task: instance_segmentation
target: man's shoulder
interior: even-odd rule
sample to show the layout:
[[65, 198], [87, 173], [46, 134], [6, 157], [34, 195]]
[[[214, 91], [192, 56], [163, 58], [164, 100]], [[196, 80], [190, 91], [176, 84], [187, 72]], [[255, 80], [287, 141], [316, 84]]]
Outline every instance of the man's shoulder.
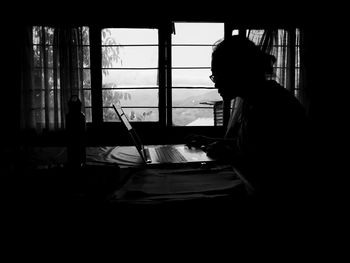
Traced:
[[274, 80], [267, 80], [265, 85], [266, 85], [267, 96], [275, 97], [279, 99], [281, 101], [285, 100], [294, 101], [296, 102], [297, 100], [293, 93], [289, 90], [287, 89], [276, 81]]
[[278, 108], [281, 112], [287, 111], [291, 113], [300, 114], [304, 114], [304, 109], [300, 102], [299, 101], [292, 92], [284, 87], [274, 80], [268, 80], [266, 83], [267, 86], [266, 93], [267, 100], [274, 109]]
[[285, 90], [285, 88], [275, 80], [266, 80], [265, 84], [266, 88], [275, 89], [281, 90]]

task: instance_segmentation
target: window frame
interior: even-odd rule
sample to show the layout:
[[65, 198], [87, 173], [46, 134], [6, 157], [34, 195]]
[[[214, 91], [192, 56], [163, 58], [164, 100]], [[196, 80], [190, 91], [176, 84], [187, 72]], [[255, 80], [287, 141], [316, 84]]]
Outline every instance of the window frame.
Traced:
[[[181, 134], [185, 131], [192, 132], [202, 132], [210, 134], [216, 133], [223, 134], [230, 114], [230, 103], [224, 103], [224, 123], [223, 127], [219, 126], [172, 126], [172, 89], [172, 31], [173, 23], [177, 22], [200, 23], [224, 23], [224, 39], [231, 35], [234, 30], [238, 30], [239, 34], [246, 35], [247, 27], [240, 25], [235, 25], [230, 22], [221, 20], [209, 21], [175, 21], [160, 24], [144, 25], [134, 25], [130, 24], [116, 25], [110, 24], [106, 25], [86, 24], [80, 25], [89, 27], [90, 72], [91, 82], [91, 111], [92, 121], [87, 123], [87, 127], [94, 130], [99, 129], [105, 130], [114, 127], [121, 127], [120, 122], [103, 122], [102, 86], [102, 49], [101, 36], [103, 28], [149, 28], [158, 30], [158, 78], [159, 85], [158, 89], [159, 95], [158, 107], [159, 111], [159, 118], [158, 122], [133, 122], [133, 126], [139, 130], [153, 130], [153, 138], [161, 134], [165, 130], [172, 130], [174, 135]], [[295, 61], [291, 65], [294, 69], [292, 74], [296, 74], [295, 70], [297, 67]], [[297, 26], [290, 28], [292, 32], [296, 32]], [[298, 90], [300, 92], [300, 87], [295, 87], [295, 96]], [[248, 29], [254, 29], [254, 26], [249, 26]], [[292, 79], [295, 86], [295, 75]], [[288, 29], [285, 27], [277, 27], [280, 29]], [[266, 29], [264, 26], [256, 28]], [[295, 58], [296, 53], [290, 55]], [[297, 52], [295, 48], [290, 49]], [[293, 46], [293, 42], [288, 44]], [[46, 25], [37, 25], [40, 26], [48, 26]], [[295, 41], [294, 46], [297, 48]], [[291, 38], [295, 40], [295, 36]]]
[[[101, 59], [101, 33], [104, 28], [147, 28], [158, 29], [158, 38], [159, 42], [158, 49], [158, 78], [159, 85], [158, 89], [159, 95], [158, 107], [159, 111], [159, 118], [158, 122], [150, 122], [146, 121], [140, 122], [133, 122], [133, 125], [142, 126], [149, 126], [157, 128], [168, 127], [174, 128], [172, 121], [172, 110], [173, 112], [172, 102], [172, 33], [171, 29], [174, 22], [171, 22], [171, 27], [162, 27], [157, 25], [153, 26], [135, 26], [131, 25], [115, 26], [90, 26], [90, 42], [91, 80], [92, 89], [91, 93], [92, 99], [91, 105], [92, 109], [92, 122], [87, 125], [93, 126], [106, 126], [107, 121], [103, 121], [102, 88], [102, 75], [101, 71], [102, 67]], [[223, 23], [226, 33], [226, 23], [223, 21], [211, 21], [211, 23]], [[205, 21], [185, 21], [189, 23], [209, 23]], [[216, 126], [203, 126], [213, 128]], [[187, 126], [177, 126], [182, 128]], [[179, 23], [183, 21], [175, 21]], [[214, 87], [210, 89], [215, 89]]]
[[[168, 92], [171, 99], [168, 101], [168, 105], [170, 105], [168, 114], [169, 122], [166, 124], [170, 127], [187, 127], [189, 126], [173, 125], [173, 109], [198, 109], [209, 110], [214, 111], [214, 105], [210, 106], [194, 107], [185, 106], [173, 107], [172, 94], [174, 90], [182, 90], [180, 89], [187, 90], [196, 89], [215, 90], [214, 86], [211, 87], [207, 86], [178, 86], [172, 87], [172, 80], [169, 84], [169, 88]], [[178, 23], [199, 24], [203, 23], [210, 24], [223, 24], [224, 30], [223, 34], [223, 38], [227, 38], [227, 24], [223, 21], [172, 21], [173, 24]], [[192, 46], [197, 47], [206, 47], [214, 45], [212, 44], [189, 43], [173, 44], [171, 41], [169, 44], [169, 48], [172, 52], [173, 47], [188, 47]], [[172, 76], [172, 70], [183, 69], [204, 69], [211, 68], [211, 66], [206, 67], [200, 66], [173, 66], [171, 62], [169, 66], [170, 70], [169, 74]], [[214, 125], [202, 126], [193, 126], [196, 127], [218, 127]], [[211, 74], [210, 72], [208, 75], [208, 79]], [[215, 118], [213, 113], [213, 119]], [[171, 40], [173, 38], [170, 36]], [[171, 53], [171, 57], [173, 57], [172, 55]]]
[[[108, 122], [103, 120], [103, 104], [102, 95], [103, 91], [102, 84], [102, 44], [101, 42], [102, 30], [106, 28], [141, 28], [158, 29], [158, 73], [160, 70], [161, 66], [161, 56], [160, 39], [161, 35], [159, 26], [151, 26], [119, 25], [115, 26], [111, 25], [106, 25], [104, 26], [91, 26], [90, 33], [90, 56], [91, 66], [92, 104], [92, 122], [86, 124], [91, 127], [99, 127], [115, 125], [120, 125], [120, 122]], [[141, 123], [148, 126], [153, 126], [157, 128], [164, 122], [163, 118], [160, 113], [158, 122], [133, 122], [133, 125], [137, 123]], [[161, 86], [164, 85], [162, 78], [159, 72], [159, 83], [158, 87], [159, 97], [158, 105], [159, 113], [161, 112], [161, 106], [159, 102], [165, 99], [160, 97], [162, 97]]]

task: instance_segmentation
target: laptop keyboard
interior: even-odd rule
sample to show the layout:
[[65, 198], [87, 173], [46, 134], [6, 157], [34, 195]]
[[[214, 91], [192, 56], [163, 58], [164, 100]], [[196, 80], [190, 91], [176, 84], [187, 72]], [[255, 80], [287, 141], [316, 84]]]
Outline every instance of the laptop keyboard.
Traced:
[[179, 162], [186, 162], [186, 160], [182, 154], [176, 149], [173, 147], [165, 146], [162, 146], [154, 148], [160, 162], [166, 163]]

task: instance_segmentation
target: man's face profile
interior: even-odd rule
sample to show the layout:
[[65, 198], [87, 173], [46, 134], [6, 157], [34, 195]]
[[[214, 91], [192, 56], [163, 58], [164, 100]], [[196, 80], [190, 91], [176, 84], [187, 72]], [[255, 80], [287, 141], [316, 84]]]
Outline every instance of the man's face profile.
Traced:
[[243, 72], [239, 72], [241, 71], [238, 66], [227, 65], [227, 64], [217, 60], [213, 59], [212, 64], [211, 71], [212, 69], [212, 74], [211, 78], [220, 95], [225, 99], [232, 99], [238, 96], [243, 85], [244, 81]]

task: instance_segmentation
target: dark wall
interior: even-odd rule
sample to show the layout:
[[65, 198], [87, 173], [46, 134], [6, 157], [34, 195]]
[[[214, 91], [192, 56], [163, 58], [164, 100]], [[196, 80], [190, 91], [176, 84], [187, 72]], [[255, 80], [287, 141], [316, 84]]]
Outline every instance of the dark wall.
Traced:
[[20, 76], [19, 72], [20, 64], [20, 58], [19, 45], [20, 41], [18, 29], [6, 26], [2, 28], [1, 37], [1, 44], [0, 48], [1, 52], [1, 93], [0, 109], [1, 135], [1, 144], [9, 145], [13, 144], [19, 129], [19, 113], [20, 109], [19, 105], [20, 99], [19, 93], [20, 81]]
[[[17, 19], [11, 19], [12, 23], [56, 23], [65, 24], [80, 23], [109, 24], [125, 22], [146, 23], [164, 21], [173, 19], [183, 21], [195, 20], [200, 21], [207, 20], [212, 21], [229, 20], [236, 24], [251, 26], [256, 25], [272, 26], [281, 25], [292, 25], [309, 23], [310, 19], [310, 10], [295, 3], [292, 4], [288, 3], [284, 4], [280, 2], [276, 5], [264, 3], [258, 4], [255, 3], [231, 0], [227, 1], [208, 2], [198, 1], [122, 1], [104, 2], [92, 4], [85, 1], [61, 1], [52, 5], [48, 4], [46, 1], [31, 3], [24, 3], [18, 6], [13, 3], [13, 7], [8, 7], [8, 13]], [[312, 19], [318, 19], [318, 12], [314, 10]]]

